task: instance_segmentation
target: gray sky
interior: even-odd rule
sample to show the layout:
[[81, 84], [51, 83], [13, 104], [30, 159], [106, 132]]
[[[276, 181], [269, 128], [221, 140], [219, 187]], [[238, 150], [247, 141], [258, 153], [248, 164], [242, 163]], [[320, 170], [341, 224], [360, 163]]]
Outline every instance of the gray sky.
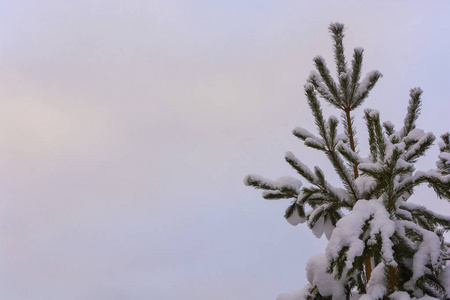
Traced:
[[[299, 289], [306, 283], [304, 267], [310, 255], [324, 251], [325, 241], [316, 239], [305, 226], [291, 227], [282, 217], [288, 204], [284, 201], [263, 201], [258, 192], [244, 186], [242, 180], [247, 173], [255, 173], [272, 178], [294, 174], [282, 157], [289, 149], [311, 166], [318, 164], [331, 172], [331, 168], [313, 151], [307, 149], [289, 133], [298, 125], [314, 130], [313, 121], [307, 109], [302, 87], [312, 67], [312, 57], [321, 53], [332, 66], [331, 42], [327, 30], [329, 22], [340, 21], [347, 26], [346, 47], [348, 51], [357, 46], [365, 48], [365, 72], [378, 68], [384, 75], [364, 106], [380, 109], [382, 118], [400, 126], [405, 112], [410, 88], [420, 86], [424, 90], [422, 115], [418, 126], [439, 135], [450, 129], [448, 120], [441, 115], [450, 109], [447, 87], [450, 82], [450, 38], [449, 3], [445, 1], [379, 1], [370, 3], [359, 1], [108, 1], [11, 1], [0, 3], [0, 251], [0, 298], [9, 300], [142, 299], [273, 299], [281, 292]], [[443, 212], [450, 207], [425, 189], [420, 189], [419, 201]], [[436, 148], [420, 164], [426, 169], [434, 167]], [[362, 151], [365, 143], [364, 126], [359, 131]]]

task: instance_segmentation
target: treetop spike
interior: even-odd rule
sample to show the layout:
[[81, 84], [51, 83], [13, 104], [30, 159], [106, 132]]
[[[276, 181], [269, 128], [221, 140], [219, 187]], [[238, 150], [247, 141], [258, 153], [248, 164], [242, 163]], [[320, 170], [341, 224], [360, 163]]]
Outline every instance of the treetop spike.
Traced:
[[336, 35], [343, 35], [345, 28], [344, 23], [334, 22], [330, 24], [328, 29], [329, 29], [330, 32]]

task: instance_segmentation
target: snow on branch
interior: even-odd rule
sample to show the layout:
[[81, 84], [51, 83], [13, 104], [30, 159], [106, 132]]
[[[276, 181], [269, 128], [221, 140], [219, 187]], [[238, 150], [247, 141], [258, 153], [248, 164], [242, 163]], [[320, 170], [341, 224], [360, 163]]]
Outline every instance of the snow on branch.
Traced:
[[441, 242], [435, 233], [424, 229], [418, 226], [413, 222], [402, 220], [398, 222], [408, 229], [415, 232], [421, 236], [422, 240], [418, 245], [418, 249], [414, 255], [413, 260], [412, 268], [413, 274], [410, 280], [406, 284], [405, 282], [405, 287], [410, 290], [414, 290], [417, 281], [428, 272], [433, 270], [437, 268], [440, 264], [441, 260]]
[[357, 107], [359, 107], [368, 96], [370, 91], [372, 90], [376, 83], [382, 76], [382, 74], [378, 71], [374, 70], [370, 72], [369, 72], [362, 81], [359, 85], [356, 92], [356, 95], [352, 104], [351, 108], [354, 109]]
[[[354, 206], [350, 214], [338, 221], [326, 249], [326, 254], [329, 261], [339, 269], [335, 271], [335, 274], [342, 274], [343, 269], [351, 270], [354, 266], [354, 262], [355, 258], [362, 256], [365, 248], [365, 243], [372, 245], [378, 243], [378, 235], [381, 239], [381, 246], [380, 244], [381, 256], [386, 264], [396, 265], [393, 255], [393, 245], [391, 238], [395, 231], [395, 223], [390, 217], [384, 206], [380, 201], [372, 200], [359, 200]], [[337, 266], [337, 262], [344, 256], [345, 265]]]
[[287, 152], [285, 155], [285, 160], [302, 176], [311, 183], [313, 184], [317, 184], [318, 180], [316, 176], [308, 167], [295, 157], [295, 155], [291, 152]]
[[[297, 197], [301, 187], [302, 183], [301, 181], [292, 177], [288, 176], [281, 177], [276, 180], [272, 180], [262, 177], [258, 175], [249, 175], [244, 178], [244, 183], [248, 186], [252, 186], [258, 189], [270, 190], [268, 192], [264, 192], [263, 197], [267, 199], [293, 198]], [[272, 195], [278, 195], [281, 197], [277, 197], [271, 198]], [[281, 195], [287, 196], [282, 198]], [[277, 192], [271, 192], [275, 190]]]

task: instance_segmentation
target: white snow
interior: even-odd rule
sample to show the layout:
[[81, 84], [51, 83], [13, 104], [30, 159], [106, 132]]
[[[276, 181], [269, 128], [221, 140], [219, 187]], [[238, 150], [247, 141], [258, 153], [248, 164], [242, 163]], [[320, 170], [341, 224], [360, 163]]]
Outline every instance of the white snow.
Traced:
[[369, 115], [369, 117], [373, 118], [374, 117], [379, 117], [379, 111], [375, 109], [368, 108], [363, 111]]
[[317, 139], [320, 140], [320, 138], [319, 138], [307, 130], [301, 127], [298, 127], [294, 128], [293, 131], [292, 131], [294, 135], [297, 134], [301, 136], [304, 136]]
[[334, 115], [330, 115], [328, 120], [331, 121], [335, 121], [333, 122], [339, 123], [339, 119]]
[[[296, 209], [295, 210], [287, 220], [291, 225], [295, 226], [306, 221], [306, 217], [300, 217]], [[301, 191], [298, 196], [298, 199], [301, 199], [302, 195], [303, 196]]]
[[450, 297], [450, 266], [446, 266], [443, 271], [440, 277], [440, 282], [444, 287], [446, 291], [446, 295], [449, 299]]
[[336, 139], [339, 143], [343, 142], [346, 143], [348, 141], [348, 137], [343, 133], [339, 134], [336, 135]]
[[335, 299], [345, 299], [345, 292], [343, 287], [346, 280], [345, 277], [338, 281], [334, 279], [333, 275], [326, 272], [328, 265], [327, 257], [323, 254], [319, 254], [313, 256], [308, 260], [306, 268], [306, 273], [307, 279], [312, 286], [317, 286], [319, 293], [323, 296], [331, 296]]
[[440, 159], [444, 160], [446, 164], [450, 164], [450, 153], [445, 152], [441, 152], [438, 156]]
[[362, 255], [365, 245], [364, 241], [359, 238], [362, 232], [365, 222], [372, 218], [369, 222], [370, 226], [368, 233], [367, 243], [376, 243], [376, 235], [380, 234], [382, 242], [382, 256], [388, 264], [395, 265], [393, 258], [393, 244], [390, 238], [395, 232], [395, 222], [389, 218], [389, 214], [380, 200], [359, 200], [354, 206], [352, 211], [338, 221], [326, 249], [326, 255], [329, 260], [336, 259], [340, 250], [345, 246], [349, 247], [347, 253], [346, 268], [351, 269], [355, 258]]
[[395, 126], [391, 121], [386, 121], [382, 123], [386, 125], [385, 126], [392, 128], [396, 127]]
[[287, 221], [292, 225], [295, 226], [301, 223], [304, 223], [306, 219], [306, 218], [301, 218], [295, 210], [288, 219], [287, 217]]
[[418, 128], [414, 128], [416, 129], [411, 130], [406, 137], [404, 137], [403, 141], [407, 143], [413, 141], [417, 141], [422, 137], [426, 134], [425, 133], [424, 130]]
[[304, 89], [307, 90], [314, 89], [314, 86], [310, 83], [305, 83], [304, 85]]
[[319, 148], [323, 148], [325, 147], [325, 143], [321, 140], [309, 137], [308, 136], [305, 140], [305, 144], [308, 145], [315, 146]]
[[385, 269], [384, 271], [385, 266], [384, 263], [380, 263], [373, 269], [367, 288], [367, 294], [362, 296], [359, 300], [375, 300], [380, 299], [386, 294], [386, 290], [387, 290], [384, 283], [385, 277]]
[[[324, 231], [324, 218], [320, 217], [315, 223], [313, 227], [311, 229], [313, 233], [317, 238], [321, 237]], [[326, 204], [320, 206], [309, 212], [308, 211], [308, 216], [309, 222], [308, 220], [308, 225], [311, 226], [311, 221], [315, 216], [317, 214], [321, 213], [326, 209], [328, 205]]]
[[297, 193], [301, 191], [300, 190], [302, 183], [299, 179], [294, 178], [290, 176], [284, 176], [279, 178], [275, 180], [271, 180], [258, 175], [250, 174], [244, 178], [244, 182], [247, 186], [249, 180], [262, 182], [272, 190], [280, 190], [287, 187], [292, 189], [296, 191]]
[[374, 163], [366, 162], [360, 163], [358, 166], [359, 169], [361, 169], [374, 172], [379, 172], [383, 167], [382, 163], [378, 161]]
[[429, 264], [434, 268], [436, 268], [439, 266], [441, 251], [441, 243], [437, 235], [433, 232], [424, 229], [418, 226], [414, 223], [410, 221], [402, 220], [397, 221], [407, 228], [417, 232], [422, 236], [423, 240], [419, 245], [417, 252], [414, 254], [412, 267], [413, 275], [409, 281], [405, 283], [405, 287], [412, 290], [414, 289], [414, 285], [417, 280], [427, 272], [426, 266]]
[[355, 179], [355, 184], [360, 192], [362, 193], [371, 189], [376, 183], [375, 179], [373, 177], [367, 176], [361, 176]]
[[366, 92], [368, 88], [371, 81], [370, 80], [374, 75], [378, 73], [378, 71], [374, 70], [366, 74], [366, 75], [359, 85], [357, 92], [357, 97], [359, 97], [364, 93]]
[[402, 153], [404, 152], [405, 144], [403, 143], [397, 143], [399, 144], [395, 144], [387, 146], [386, 149], [385, 157], [385, 161], [389, 161], [391, 160], [394, 153], [394, 152], [398, 152]]
[[423, 93], [423, 91], [420, 87], [417, 87], [413, 88], [409, 91], [414, 94], [419, 93]]
[[284, 176], [282, 177], [281, 177], [272, 182], [273, 186], [277, 189], [281, 189], [284, 187], [288, 187], [297, 191], [297, 193], [300, 192], [300, 187], [302, 186], [302, 182], [298, 179], [294, 178], [290, 176]]

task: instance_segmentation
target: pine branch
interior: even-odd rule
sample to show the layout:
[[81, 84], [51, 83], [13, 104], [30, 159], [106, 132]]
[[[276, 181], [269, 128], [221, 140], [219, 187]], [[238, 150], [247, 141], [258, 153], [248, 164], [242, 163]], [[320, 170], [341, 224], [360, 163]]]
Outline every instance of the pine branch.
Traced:
[[339, 122], [337, 118], [334, 116], [330, 116], [326, 123], [327, 132], [327, 136], [329, 143], [333, 149], [335, 147], [338, 141], [337, 138], [337, 127]]
[[410, 213], [412, 217], [415, 222], [423, 222], [426, 227], [421, 226], [428, 230], [433, 231], [437, 228], [438, 224], [444, 228], [450, 229], [450, 217], [439, 214], [427, 209], [426, 207], [411, 203], [403, 202], [400, 207]]
[[383, 161], [385, 159], [386, 149], [386, 144], [379, 117], [379, 112], [375, 110], [371, 109], [365, 109], [364, 112], [364, 118], [365, 118], [369, 133], [369, 141], [372, 161], [374, 161], [378, 158]]
[[368, 96], [370, 92], [373, 88], [377, 82], [382, 76], [381, 72], [375, 71], [370, 71], [365, 77], [359, 85], [351, 107], [351, 111], [352, 110], [360, 106], [363, 102]]
[[375, 131], [375, 126], [373, 120], [371, 116], [371, 110], [366, 109], [364, 112], [365, 113], [364, 118], [366, 120], [366, 124], [369, 135], [368, 144], [369, 142], [370, 151], [371, 155], [370, 156], [372, 162], [376, 162], [378, 158], [378, 149], [376, 136]]
[[309, 77], [308, 82], [313, 85], [322, 97], [328, 102], [339, 109], [342, 105], [337, 85], [331, 75], [329, 70], [326, 65], [325, 60], [320, 56], [318, 56], [313, 59], [318, 73], [314, 71], [311, 72]]
[[333, 46], [337, 70], [337, 74], [345, 73], [347, 68], [346, 67], [346, 63], [344, 53], [343, 39], [344, 37], [344, 24], [336, 22], [337, 23], [331, 23], [329, 27], [329, 30], [334, 41], [334, 46]]
[[441, 174], [432, 172], [416, 172], [416, 173], [411, 180], [417, 185], [423, 183], [428, 183], [430, 187], [432, 187], [439, 198], [445, 198], [450, 201], [450, 179], [447, 174], [444, 178]]
[[305, 88], [305, 93], [307, 97], [309, 105], [313, 114], [320, 135], [324, 141], [326, 149], [327, 156], [340, 177], [343, 183], [348, 189], [351, 192], [354, 203], [358, 200], [358, 196], [357, 189], [353, 182], [353, 179], [349, 173], [346, 167], [343, 163], [334, 148], [334, 141], [330, 141], [325, 122], [323, 116], [319, 101], [318, 101], [312, 85], [306, 83]]
[[339, 74], [338, 75], [340, 90], [342, 102], [344, 105], [344, 107], [348, 107], [351, 105], [351, 101], [352, 99], [350, 98], [351, 92], [351, 80], [350, 75], [347, 71]]
[[302, 197], [302, 203], [307, 202], [313, 206], [320, 202], [320, 204], [327, 203], [337, 203], [341, 207], [345, 207], [350, 208], [352, 205], [348, 192], [342, 189], [337, 188], [329, 184], [326, 180], [322, 170], [316, 166], [314, 173], [305, 166], [294, 157], [287, 155], [290, 164], [317, 188], [305, 188], [302, 190], [304, 197]]
[[341, 115], [341, 122], [343, 126], [345, 135], [350, 143], [351, 150], [356, 149], [353, 151], [356, 151], [357, 144], [356, 133], [356, 129], [354, 125], [354, 117], [350, 115], [350, 110], [349, 112], [343, 111]]
[[292, 132], [294, 135], [304, 141], [305, 140], [308, 138], [310, 138], [320, 140], [319, 138], [305, 129], [301, 127], [296, 127]]
[[385, 165], [382, 173], [379, 180], [383, 187], [383, 196], [384, 202], [389, 213], [391, 214], [395, 208], [395, 204], [399, 198], [404, 193], [396, 193], [394, 180], [397, 175], [400, 175], [410, 173], [414, 170], [411, 165], [407, 164], [398, 163], [401, 159], [403, 151], [399, 146], [393, 145], [390, 155], [385, 155]]
[[383, 128], [384, 128], [386, 133], [388, 137], [392, 135], [393, 133], [394, 135], [394, 124], [390, 123], [392, 122], [387, 121], [383, 123]]
[[430, 132], [423, 136], [412, 146], [409, 149], [405, 154], [404, 157], [405, 161], [410, 162], [416, 162], [418, 158], [424, 155], [427, 150], [431, 147], [435, 139], [435, 136]]
[[437, 166], [440, 173], [444, 175], [449, 175], [450, 173], [450, 133], [447, 132], [441, 136], [442, 141], [439, 142], [439, 146], [440, 152], [439, 157], [439, 161], [436, 162], [436, 166]]
[[448, 132], [442, 135], [441, 136], [442, 141], [439, 145], [439, 148], [441, 152], [445, 152], [450, 153], [450, 133]]
[[288, 219], [296, 212], [301, 219], [305, 218], [305, 213], [303, 205], [300, 204], [295, 201], [293, 204], [292, 204], [286, 209], [284, 217], [287, 219]]
[[301, 187], [302, 183], [298, 180], [291, 177], [282, 177], [276, 180], [267, 179], [257, 175], [249, 175], [244, 178], [244, 183], [248, 186], [252, 186], [257, 189], [261, 189], [271, 191], [268, 193], [263, 193], [263, 197], [267, 199], [272, 199], [293, 198], [297, 197]]
[[376, 139], [376, 143], [378, 148], [378, 152], [382, 158], [384, 158], [386, 154], [386, 148], [387, 146], [385, 141], [384, 136], [380, 122], [379, 113], [378, 111], [372, 111], [371, 114], [373, 120], [374, 128]]
[[423, 92], [420, 88], [414, 88], [410, 90], [410, 97], [409, 104], [407, 110], [407, 114], [404, 120], [404, 126], [402, 130], [401, 135], [403, 137], [409, 134], [415, 127], [415, 122], [419, 116], [420, 112], [421, 101], [420, 97]]
[[265, 191], [262, 193], [262, 197], [267, 200], [275, 200], [284, 199], [297, 198], [297, 195], [292, 193], [284, 193], [280, 191]]
[[358, 194], [358, 190], [354, 182], [354, 179], [347, 168], [342, 160], [334, 149], [329, 149], [326, 154], [339, 176], [345, 187], [346, 187], [350, 194], [352, 198], [352, 202], [354, 203], [359, 199]]
[[351, 88], [351, 92], [350, 99], [352, 99], [353, 100], [357, 90], [359, 86], [359, 81], [361, 77], [362, 64], [363, 58], [363, 54], [364, 50], [361, 48], [355, 48], [354, 51], [352, 63], [352, 69]]
[[325, 127], [325, 123], [321, 108], [315, 92], [314, 90], [314, 86], [310, 84], [305, 84], [305, 94], [307, 98], [308, 102], [308, 104], [313, 114], [315, 121], [315, 123], [318, 128], [319, 134], [325, 142], [326, 144], [327, 140], [327, 136]]
[[[353, 123], [352, 119], [350, 115], [350, 111], [351, 110], [347, 109], [343, 112], [345, 112], [346, 124], [344, 124], [344, 126], [346, 125], [346, 132], [350, 142], [350, 146], [352, 151], [356, 151], [356, 145], [354, 137], [355, 131], [354, 133], [353, 127]], [[356, 179], [359, 175], [358, 169], [356, 165], [353, 165], [354, 178]]]
[[445, 288], [439, 281], [436, 277], [431, 275], [427, 275], [426, 278], [426, 282], [429, 286], [430, 288], [427, 290], [429, 291], [427, 294], [433, 297], [443, 299], [447, 299], [449, 298], [445, 298], [446, 293], [444, 292], [446, 291]]
[[313, 184], [317, 184], [317, 179], [313, 172], [304, 164], [296, 158], [294, 154], [291, 152], [287, 152], [285, 156], [285, 160], [304, 178]]
[[363, 162], [363, 160], [359, 155], [359, 154], [353, 151], [346, 143], [340, 142], [336, 145], [336, 148], [343, 157], [351, 164], [356, 166]]

